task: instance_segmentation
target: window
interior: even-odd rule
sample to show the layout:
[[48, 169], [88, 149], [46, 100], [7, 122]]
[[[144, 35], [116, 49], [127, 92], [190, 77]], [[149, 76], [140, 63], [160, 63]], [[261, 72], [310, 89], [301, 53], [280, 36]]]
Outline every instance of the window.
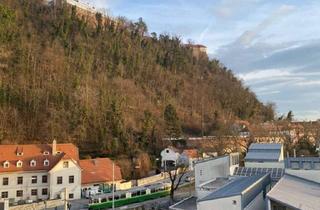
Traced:
[[23, 152], [17, 152], [17, 156], [23, 156]]
[[233, 205], [237, 205], [237, 201], [235, 200], [233, 200]]
[[63, 183], [63, 179], [62, 176], [58, 176], [60, 177], [57, 177], [57, 184], [62, 184]]
[[314, 162], [314, 169], [316, 170], [320, 170], [320, 162]]
[[44, 166], [49, 166], [49, 160], [45, 159], [47, 160], [44, 160]]
[[42, 178], [42, 183], [47, 183], [47, 175], [43, 175]]
[[17, 184], [19, 185], [23, 184], [23, 177], [17, 177]]
[[48, 189], [47, 188], [43, 188], [42, 191], [42, 195], [48, 195]]
[[1, 193], [1, 198], [8, 198], [8, 192], [6, 191]]
[[30, 166], [33, 167], [37, 166], [36, 165], [36, 161], [35, 160], [31, 160], [30, 162]]
[[68, 168], [69, 166], [69, 162], [68, 161], [64, 161], [63, 164], [63, 168]]
[[37, 196], [38, 194], [37, 189], [32, 189], [31, 192], [31, 196]]
[[69, 194], [69, 199], [73, 199], [74, 198], [74, 194], [72, 193]]
[[49, 155], [49, 152], [48, 151], [44, 151], [43, 154], [44, 155]]
[[203, 174], [202, 168], [200, 171], [200, 176], [204, 175]]
[[9, 162], [7, 161], [6, 160], [3, 164], [4, 169], [5, 168], [9, 168]]
[[16, 197], [23, 197], [23, 190], [17, 190], [16, 193]]
[[9, 183], [9, 178], [8, 177], [4, 177], [3, 180], [2, 184], [4, 185], [8, 185]]
[[36, 184], [37, 182], [37, 176], [32, 176], [31, 181], [32, 184]]
[[19, 160], [18, 162], [17, 160], [16, 167], [22, 167], [23, 162]]
[[74, 183], [74, 176], [69, 176], [69, 181], [70, 185], [72, 183]]

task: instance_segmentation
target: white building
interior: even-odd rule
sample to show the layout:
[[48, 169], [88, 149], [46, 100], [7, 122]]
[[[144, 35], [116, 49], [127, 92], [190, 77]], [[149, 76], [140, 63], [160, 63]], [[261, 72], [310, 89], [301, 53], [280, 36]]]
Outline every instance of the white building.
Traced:
[[16, 202], [22, 200], [31, 200], [35, 201], [40, 199], [42, 200], [60, 198], [64, 198], [64, 193], [66, 188], [68, 194], [67, 199], [80, 199], [81, 183], [81, 170], [78, 164], [79, 157], [78, 148], [72, 144], [58, 144], [54, 140], [52, 144], [26, 145], [0, 145], [0, 194], [1, 198], [10, 200], [10, 202]]
[[167, 166], [175, 166], [178, 160], [180, 155], [178, 151], [174, 148], [170, 147], [166, 148], [161, 152], [161, 167], [165, 168]]
[[233, 172], [234, 168], [239, 166], [239, 155], [238, 153], [234, 153], [232, 154], [215, 158], [210, 158], [202, 160], [197, 161], [194, 163], [195, 173], [195, 184], [196, 196], [201, 199], [202, 192], [203, 190], [207, 191], [206, 190], [202, 188], [203, 184], [214, 180], [220, 177], [229, 177]]
[[283, 145], [274, 143], [269, 144], [259, 143], [252, 143], [249, 148], [249, 149], [245, 158], [245, 167], [256, 168], [284, 168], [284, 152]]
[[315, 182], [320, 183], [320, 157], [289, 157], [291, 158], [286, 158], [285, 163], [285, 170], [286, 174], [290, 174], [296, 176]]
[[271, 178], [269, 174], [264, 174], [266, 175], [262, 175], [247, 177], [235, 177], [223, 184], [223, 186], [214, 191], [208, 195], [202, 198], [197, 200], [197, 210], [264, 210], [266, 206], [265, 203], [266, 194], [270, 189]]
[[268, 210], [320, 210], [320, 183], [315, 182], [299, 177], [287, 174], [272, 188], [272, 189], [267, 195]]

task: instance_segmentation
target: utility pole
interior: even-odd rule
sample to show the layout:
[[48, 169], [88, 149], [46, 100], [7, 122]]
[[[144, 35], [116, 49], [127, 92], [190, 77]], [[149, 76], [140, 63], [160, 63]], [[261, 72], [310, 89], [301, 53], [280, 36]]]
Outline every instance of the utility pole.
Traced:
[[114, 190], [115, 186], [113, 185], [115, 185], [114, 180], [114, 163], [113, 161], [112, 168], [112, 209], [114, 210], [115, 209], [114, 200], [114, 196], [115, 198], [114, 194]]

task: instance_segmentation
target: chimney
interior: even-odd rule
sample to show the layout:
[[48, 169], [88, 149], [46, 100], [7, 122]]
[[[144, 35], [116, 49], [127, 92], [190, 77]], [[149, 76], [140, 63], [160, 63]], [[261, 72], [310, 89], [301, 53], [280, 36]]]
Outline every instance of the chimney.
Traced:
[[52, 155], [56, 155], [57, 151], [56, 145], [57, 143], [55, 139], [54, 139], [52, 143]]
[[293, 150], [294, 154], [295, 159], [296, 157], [296, 149]]

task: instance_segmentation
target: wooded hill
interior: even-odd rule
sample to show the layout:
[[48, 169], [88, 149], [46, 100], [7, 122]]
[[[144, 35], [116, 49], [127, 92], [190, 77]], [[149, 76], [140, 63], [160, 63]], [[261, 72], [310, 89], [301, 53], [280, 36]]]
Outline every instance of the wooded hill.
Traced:
[[257, 122], [271, 120], [274, 114], [272, 106], [262, 104], [250, 90], [216, 59], [210, 60], [205, 55], [197, 59], [192, 56], [192, 50], [183, 45], [180, 38], [162, 34], [158, 35], [154, 33], [147, 37], [147, 27], [143, 21], [132, 22], [120, 17], [116, 22], [99, 14], [95, 16], [96, 24], [89, 23], [85, 18], [77, 14], [77, 9], [66, 6], [60, 7], [49, 7], [42, 4], [40, 0], [0, 0], [0, 142], [8, 143], [50, 142], [54, 138], [60, 141], [70, 141], [78, 145], [82, 151], [94, 151], [101, 154], [114, 155], [122, 154], [129, 155], [141, 150], [154, 154], [162, 145], [161, 137], [167, 137], [171, 119], [174, 126], [181, 126], [182, 135], [213, 135], [229, 122], [239, 119]]

